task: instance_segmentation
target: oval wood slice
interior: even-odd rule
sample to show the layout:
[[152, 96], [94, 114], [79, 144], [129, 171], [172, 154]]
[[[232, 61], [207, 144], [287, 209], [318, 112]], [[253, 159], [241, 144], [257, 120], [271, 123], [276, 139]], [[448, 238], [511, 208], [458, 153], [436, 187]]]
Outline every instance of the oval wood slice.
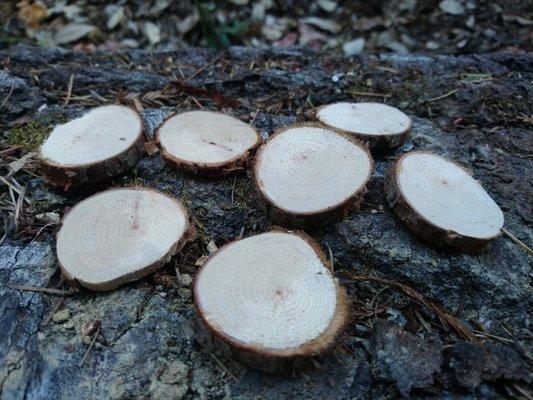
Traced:
[[262, 143], [258, 132], [251, 126], [233, 117], [218, 112], [206, 111], [191, 111], [178, 114], [169, 118], [157, 129], [156, 140], [160, 145], [162, 154], [166, 159], [180, 168], [193, 173], [224, 173], [234, 171], [243, 167], [247, 162], [251, 154]]
[[164, 264], [194, 236], [194, 227], [185, 208], [178, 200], [152, 189], [130, 188], [121, 188], [108, 190], [92, 196], [81, 202], [69, 211], [57, 236], [57, 255], [59, 264], [63, 272], [67, 277], [92, 290], [110, 290], [126, 282], [133, 281], [154, 271]]
[[286, 128], [275, 135], [260, 148], [254, 162], [254, 178], [259, 197], [260, 205], [273, 220], [280, 225], [304, 229], [311, 228], [339, 221], [350, 211], [357, 209], [365, 192], [365, 187], [372, 173], [373, 161], [368, 151], [364, 145], [348, 136], [319, 126], [305, 124]]
[[356, 136], [359, 139], [369, 144], [371, 148], [381, 149], [392, 148], [403, 144], [407, 138], [412, 126], [412, 120], [405, 114], [396, 108], [380, 103], [356, 103], [342, 102], [323, 106], [319, 108], [316, 114], [316, 118], [324, 125]]
[[478, 250], [499, 235], [504, 223], [504, 216], [501, 210], [490, 196], [476, 180], [461, 166], [438, 155], [426, 152], [417, 151], [403, 154], [398, 158], [385, 185], [387, 200], [396, 213], [410, 229], [425, 239], [437, 245], [447, 245], [464, 250]]
[[275, 230], [230, 243], [220, 249], [207, 260], [198, 273], [194, 287], [194, 297], [197, 311], [202, 321], [224, 349], [229, 351], [251, 367], [272, 372], [282, 372], [302, 359], [322, 353], [331, 347], [343, 329], [348, 317], [348, 308], [345, 293], [327, 267], [328, 263], [318, 244], [304, 233]]
[[55, 127], [40, 149], [40, 156], [43, 173], [49, 182], [66, 190], [70, 187], [99, 181], [119, 174], [135, 166], [142, 156], [144, 139], [142, 119], [137, 112], [127, 107], [118, 105], [111, 105], [96, 108], [81, 117]]

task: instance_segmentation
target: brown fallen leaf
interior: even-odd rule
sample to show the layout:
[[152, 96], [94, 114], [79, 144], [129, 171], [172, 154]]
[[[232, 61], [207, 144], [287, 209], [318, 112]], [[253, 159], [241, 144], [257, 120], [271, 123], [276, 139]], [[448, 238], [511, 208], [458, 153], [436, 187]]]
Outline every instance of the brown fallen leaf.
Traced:
[[17, 14], [19, 19], [23, 21], [28, 28], [34, 29], [39, 27], [41, 21], [45, 19], [48, 15], [48, 10], [45, 4], [44, 5], [41, 1], [37, 1], [30, 4], [28, 1], [21, 1], [16, 6], [20, 8]]

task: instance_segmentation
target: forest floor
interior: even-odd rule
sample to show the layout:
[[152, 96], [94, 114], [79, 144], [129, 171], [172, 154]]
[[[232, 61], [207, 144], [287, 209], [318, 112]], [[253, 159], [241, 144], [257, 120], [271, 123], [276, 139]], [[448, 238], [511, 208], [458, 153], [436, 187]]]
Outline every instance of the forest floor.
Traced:
[[256, 48], [269, 46], [282, 47], [297, 45], [316, 50], [325, 50], [351, 55], [384, 52], [430, 54], [468, 54], [501, 51], [531, 51], [533, 40], [533, 9], [529, 1], [429, 0], [387, 0], [375, 1], [293, 0], [279, 1], [267, 0], [187, 1], [153, 0], [118, 0], [112, 3], [81, 0], [76, 1], [58, 0], [4, 2], [0, 7], [0, 46], [20, 42], [31, 42], [50, 47], [59, 45], [85, 51], [129, 49], [134, 48], [152, 50], [178, 50], [189, 47], [201, 46], [225, 48], [231, 45], [242, 45]]

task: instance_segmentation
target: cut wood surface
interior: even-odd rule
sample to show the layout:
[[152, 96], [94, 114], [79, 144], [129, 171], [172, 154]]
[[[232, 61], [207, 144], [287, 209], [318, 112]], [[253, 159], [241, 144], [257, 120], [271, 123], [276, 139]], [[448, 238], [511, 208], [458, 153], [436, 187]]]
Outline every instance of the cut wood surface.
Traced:
[[482, 247], [489, 241], [499, 235], [504, 223], [504, 216], [500, 208], [478, 182], [461, 166], [438, 155], [421, 151], [403, 154], [396, 162], [385, 185], [387, 198], [391, 206], [408, 227], [427, 240], [438, 245], [448, 245], [465, 250], [476, 250]]
[[132, 188], [121, 188], [106, 191], [92, 196], [78, 204], [67, 214], [57, 237], [57, 258], [63, 272], [69, 279], [77, 281], [83, 286], [95, 290], [108, 290], [151, 273], [161, 266], [193, 236], [194, 230], [187, 211], [178, 200], [152, 189]]
[[287, 128], [274, 135], [267, 143], [260, 148], [254, 162], [254, 176], [261, 206], [274, 221], [281, 225], [305, 229], [320, 226], [340, 220], [349, 212], [358, 207], [365, 191], [365, 187], [372, 173], [373, 161], [368, 151], [363, 144], [343, 134], [311, 124], [304, 124]]
[[142, 119], [137, 112], [127, 107], [118, 105], [111, 105], [96, 108], [81, 117], [55, 127], [40, 149], [40, 156], [43, 173], [52, 184], [65, 188], [102, 180], [121, 173], [134, 166], [142, 156], [142, 147], [144, 140]]
[[238, 357], [252, 367], [273, 372], [279, 371], [298, 358], [317, 355], [330, 348], [344, 327], [347, 319], [347, 305], [344, 292], [328, 268], [326, 258], [316, 242], [304, 233], [275, 230], [233, 242], [223, 247], [210, 257], [200, 270], [195, 281], [194, 292], [195, 303], [199, 316], [213, 335], [229, 347]]
[[160, 146], [163, 156], [180, 168], [194, 173], [205, 172], [229, 172], [244, 166], [252, 153], [261, 143], [261, 139], [256, 129], [236, 118], [218, 112], [206, 111], [189, 111], [168, 118], [157, 130], [156, 139]]
[[396, 108], [380, 103], [355, 103], [341, 102], [327, 105], [320, 107], [317, 111], [316, 116], [319, 121], [326, 126], [354, 135], [359, 139], [369, 144], [371, 148], [390, 148], [398, 146], [404, 143], [412, 126], [412, 120], [405, 114]]

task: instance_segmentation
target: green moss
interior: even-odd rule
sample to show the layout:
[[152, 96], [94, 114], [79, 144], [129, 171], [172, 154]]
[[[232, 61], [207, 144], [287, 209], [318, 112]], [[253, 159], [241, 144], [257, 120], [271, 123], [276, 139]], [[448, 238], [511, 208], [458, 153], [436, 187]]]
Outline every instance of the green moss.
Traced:
[[121, 183], [121, 186], [134, 187], [141, 187], [139, 188], [146, 187], [150, 187], [145, 180], [144, 181], [141, 177], [137, 176], [136, 171], [133, 176], [128, 176], [125, 178], [125, 182]]
[[21, 127], [15, 128], [8, 132], [7, 137], [7, 143], [12, 146], [19, 146], [28, 151], [36, 151], [38, 148], [48, 136], [51, 131], [51, 127], [37, 120], [29, 122]]
[[25, 124], [19, 127], [11, 129], [6, 135], [6, 142], [12, 146], [20, 146], [27, 151], [36, 151], [39, 147], [49, 135], [55, 125], [66, 122], [66, 117], [60, 113], [50, 113], [50, 114], [39, 119], [32, 120]]
[[238, 208], [244, 210], [248, 210], [251, 208], [255, 208], [255, 191], [252, 183], [250, 179], [246, 178], [247, 179], [239, 179], [235, 181], [235, 185], [233, 189], [232, 189], [234, 193], [233, 197], [234, 203]]

